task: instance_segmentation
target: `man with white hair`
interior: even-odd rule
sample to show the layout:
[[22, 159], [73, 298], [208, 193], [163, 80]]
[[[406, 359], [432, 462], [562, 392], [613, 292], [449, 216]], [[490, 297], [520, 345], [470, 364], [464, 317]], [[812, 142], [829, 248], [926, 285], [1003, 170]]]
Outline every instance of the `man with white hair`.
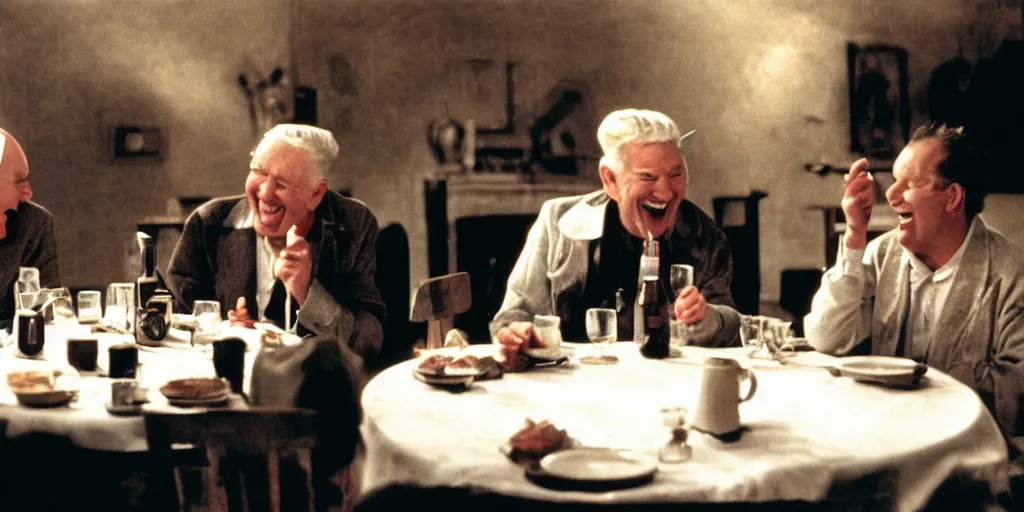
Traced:
[[15, 315], [14, 284], [19, 279], [19, 267], [32, 267], [38, 269], [41, 287], [60, 287], [53, 217], [45, 208], [31, 201], [33, 193], [29, 180], [29, 166], [25, 153], [15, 138], [0, 127], [0, 263], [0, 329], [8, 327]]
[[297, 329], [301, 332], [332, 333], [347, 341], [363, 357], [375, 355], [380, 345], [385, 309], [374, 280], [377, 225], [374, 215], [361, 203], [329, 190], [325, 174], [340, 150], [331, 132], [312, 126], [281, 124], [268, 131], [253, 152], [244, 195], [215, 199], [201, 206], [188, 218], [169, 265], [169, 280], [178, 300], [177, 310], [190, 311], [195, 300], [216, 300], [231, 311], [232, 319], [245, 323], [255, 320], [274, 323], [284, 329]]
[[375, 283], [377, 220], [364, 204], [329, 190], [325, 175], [340, 151], [332, 132], [312, 126], [280, 124], [266, 132], [252, 154], [244, 195], [214, 199], [199, 207], [187, 220], [169, 265], [169, 284], [177, 299], [179, 310], [190, 311], [195, 300], [218, 300], [235, 322], [251, 325], [255, 318], [304, 335], [303, 343], [258, 356], [252, 375], [252, 401], [263, 405], [296, 406], [317, 410], [321, 434], [313, 462], [315, 486], [327, 485], [325, 478], [352, 460], [358, 436], [359, 412], [358, 393], [365, 379], [365, 362], [378, 354], [382, 342], [385, 307]]
[[682, 141], [678, 127], [667, 115], [655, 111], [628, 109], [609, 113], [597, 131], [604, 155], [599, 165], [603, 189], [586, 195], [555, 199], [545, 203], [527, 238], [526, 244], [509, 278], [505, 299], [490, 328], [510, 367], [517, 369], [527, 364], [519, 349], [537, 337], [531, 322], [535, 315], [559, 315], [564, 338], [585, 341], [585, 313], [588, 308], [607, 307], [618, 310], [618, 339], [632, 339], [632, 306], [635, 298], [643, 241], [649, 232], [660, 244], [660, 278], [668, 284], [670, 264], [681, 263], [694, 266], [694, 284], [681, 290], [673, 305], [676, 317], [688, 325], [690, 343], [713, 346], [737, 345], [739, 317], [731, 295], [732, 261], [725, 235], [706, 214], [685, 198], [689, 177], [686, 161], [677, 145]]

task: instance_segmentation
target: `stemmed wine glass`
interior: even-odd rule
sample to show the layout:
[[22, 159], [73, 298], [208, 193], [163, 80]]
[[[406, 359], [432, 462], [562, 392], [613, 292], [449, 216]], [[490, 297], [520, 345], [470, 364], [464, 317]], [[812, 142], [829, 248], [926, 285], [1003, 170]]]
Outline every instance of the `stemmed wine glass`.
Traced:
[[580, 363], [609, 365], [617, 363], [618, 358], [613, 355], [608, 354], [608, 348], [617, 341], [617, 315], [615, 309], [601, 308], [591, 308], [586, 311], [586, 329], [587, 335], [594, 347], [594, 355], [581, 358]]

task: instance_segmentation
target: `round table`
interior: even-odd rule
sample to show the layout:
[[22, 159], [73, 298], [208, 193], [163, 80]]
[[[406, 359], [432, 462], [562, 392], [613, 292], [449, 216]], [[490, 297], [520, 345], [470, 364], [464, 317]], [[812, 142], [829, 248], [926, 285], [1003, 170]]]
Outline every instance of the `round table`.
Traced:
[[[82, 374], [78, 399], [65, 406], [53, 408], [33, 408], [20, 405], [4, 380], [0, 385], [0, 418], [7, 420], [7, 438], [14, 438], [24, 434], [45, 434], [68, 438], [77, 446], [92, 450], [116, 452], [138, 452], [148, 450], [144, 421], [142, 415], [116, 416], [108, 412], [104, 404], [111, 399], [111, 379], [102, 376]], [[148, 409], [185, 410], [170, 406], [158, 388], [169, 380], [190, 377], [215, 377], [211, 351], [201, 351], [191, 347], [188, 341], [189, 332], [173, 329], [167, 341], [160, 347], [140, 347], [139, 358], [141, 364], [139, 384], [148, 390]], [[39, 358], [27, 359], [17, 356], [16, 343], [0, 349], [0, 374], [5, 375], [10, 371], [60, 367], [67, 367], [66, 340], [71, 335], [96, 337], [98, 341], [98, 367], [108, 368], [108, 348], [114, 344], [133, 340], [132, 336], [110, 333], [89, 333], [89, 326], [61, 326], [47, 325], [44, 352]], [[258, 350], [249, 349], [246, 354], [245, 389], [249, 388], [252, 365]], [[228, 407], [245, 407], [244, 400], [232, 394]], [[246, 338], [251, 347], [258, 334], [248, 335], [236, 329], [232, 333]]]
[[[418, 382], [412, 374], [419, 360], [408, 361], [386, 370], [369, 382], [362, 397], [366, 454], [362, 491], [365, 498], [392, 487], [437, 488], [454, 487], [531, 500], [604, 504], [712, 502], [822, 501], [836, 485], [880, 474], [888, 475], [887, 492], [897, 510], [919, 510], [946, 479], [955, 476], [986, 483], [994, 494], [1007, 489], [1007, 449], [995, 422], [973, 390], [932, 368], [916, 390], [899, 390], [859, 383], [812, 366], [830, 364], [834, 358], [818, 353], [801, 353], [787, 364], [746, 357], [742, 349], [683, 348], [683, 357], [663, 360], [644, 360], [633, 343], [619, 342], [611, 348], [621, 361], [613, 366], [582, 365], [573, 360], [568, 366], [536, 368], [524, 373], [506, 373], [502, 379], [476, 382], [468, 391], [454, 393]], [[550, 421], [583, 445], [629, 449], [655, 455], [670, 435], [660, 420], [660, 407], [677, 404], [695, 412], [704, 360], [709, 357], [729, 357], [754, 370], [760, 383], [754, 398], [740, 406], [741, 421], [747, 429], [738, 441], [727, 443], [692, 430], [689, 441], [694, 453], [688, 463], [660, 464], [653, 482], [639, 488], [607, 492], [556, 491], [535, 484], [498, 449], [529, 419]], [[478, 356], [496, 354], [495, 346], [471, 346], [468, 351]], [[582, 356], [591, 350], [587, 345], [569, 344]], [[455, 348], [441, 350], [456, 356]]]

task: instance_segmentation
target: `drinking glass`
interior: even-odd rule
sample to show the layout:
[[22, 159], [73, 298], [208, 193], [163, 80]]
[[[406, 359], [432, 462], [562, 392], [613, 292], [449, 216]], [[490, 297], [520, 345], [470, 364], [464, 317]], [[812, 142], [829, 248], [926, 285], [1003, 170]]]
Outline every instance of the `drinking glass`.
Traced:
[[97, 323], [102, 317], [101, 291], [93, 290], [83, 290], [78, 293], [78, 317], [79, 323], [86, 324]]
[[113, 283], [108, 286], [107, 291], [105, 314], [103, 321], [104, 325], [119, 332], [130, 334], [134, 334], [135, 318], [135, 283]]
[[545, 345], [546, 348], [556, 348], [561, 345], [562, 337], [560, 329], [560, 317], [551, 315], [536, 315], [534, 318], [534, 326], [540, 339]]
[[661, 417], [663, 425], [671, 431], [671, 437], [659, 450], [659, 461], [666, 463], [674, 463], [688, 461], [692, 455], [692, 448], [686, 443], [688, 436], [688, 429], [686, 423], [687, 410], [682, 407], [670, 406], [660, 408]]
[[608, 354], [609, 347], [617, 341], [617, 326], [618, 322], [616, 310], [606, 308], [591, 308], [586, 311], [585, 327], [588, 338], [594, 346], [594, 351], [593, 355], [581, 358], [579, 362], [589, 364], [613, 364], [618, 361], [617, 357]]
[[673, 264], [670, 268], [670, 283], [672, 288], [673, 294], [672, 300], [674, 300], [685, 287], [693, 284], [693, 268], [691, 265], [681, 264]]
[[221, 327], [222, 318], [221, 313], [221, 306], [218, 301], [206, 300], [198, 300], [194, 302], [193, 313], [195, 320], [195, 329], [192, 336], [192, 345], [205, 349], [209, 349], [213, 341], [219, 332]]
[[35, 306], [38, 295], [41, 289], [38, 269], [31, 267], [19, 267], [19, 277], [15, 284], [15, 297], [17, 309], [31, 309]]
[[755, 315], [741, 315], [739, 332], [742, 344], [747, 350], [747, 355], [751, 357], [755, 355], [761, 350], [763, 342], [762, 332], [764, 323], [763, 317]]

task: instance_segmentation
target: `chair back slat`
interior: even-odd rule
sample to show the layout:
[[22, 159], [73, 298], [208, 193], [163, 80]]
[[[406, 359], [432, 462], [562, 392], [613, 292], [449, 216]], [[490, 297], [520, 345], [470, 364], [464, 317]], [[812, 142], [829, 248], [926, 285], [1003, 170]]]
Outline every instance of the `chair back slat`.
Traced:
[[[316, 417], [313, 411], [303, 409], [254, 408], [243, 410], [216, 409], [183, 413], [147, 412], [145, 419], [148, 443], [155, 467], [162, 468], [164, 475], [160, 481], [168, 500], [172, 499], [172, 488], [181, 510], [201, 509], [239, 511], [272, 510], [313, 510], [313, 497], [311, 453], [316, 444]], [[202, 480], [200, 496], [192, 496], [184, 484], [183, 471], [201, 466]]]

